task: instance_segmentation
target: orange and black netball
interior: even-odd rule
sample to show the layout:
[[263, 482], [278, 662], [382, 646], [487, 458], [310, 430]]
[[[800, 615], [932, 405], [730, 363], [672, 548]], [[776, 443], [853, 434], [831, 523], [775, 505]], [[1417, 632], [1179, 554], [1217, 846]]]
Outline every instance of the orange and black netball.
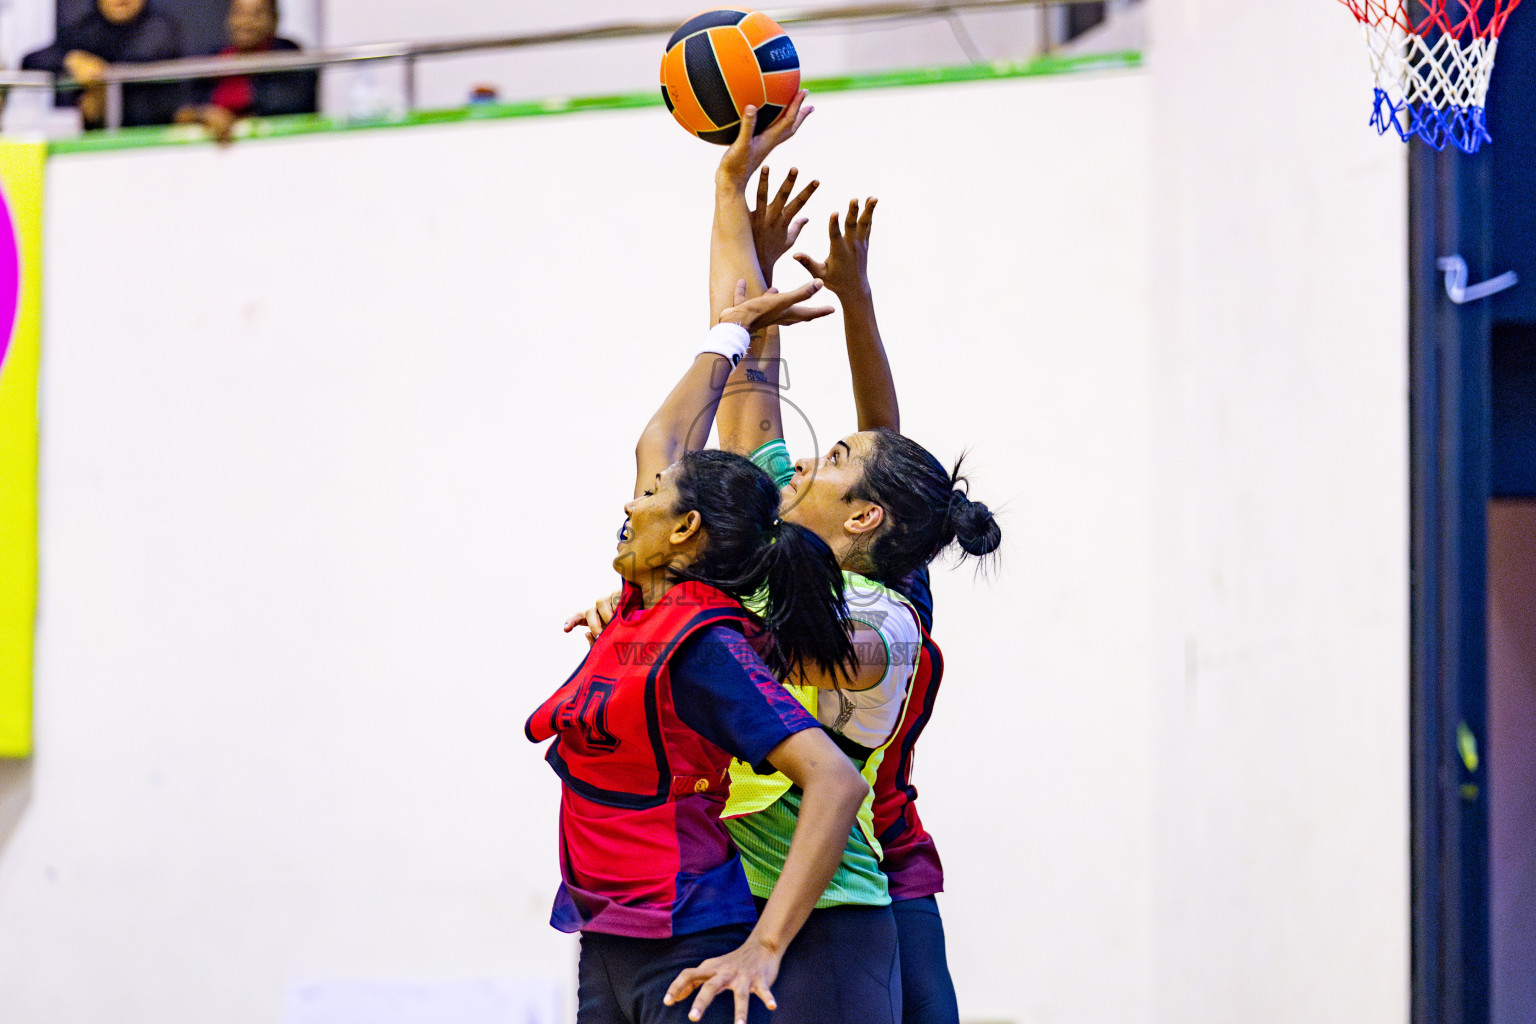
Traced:
[[755, 132], [761, 133], [780, 116], [799, 90], [800, 72], [798, 53], [785, 31], [767, 15], [745, 9], [725, 8], [706, 11], [688, 20], [670, 37], [661, 67], [662, 97], [673, 117], [690, 133], [715, 144], [728, 145], [737, 136], [743, 109], [749, 105], [760, 108]]

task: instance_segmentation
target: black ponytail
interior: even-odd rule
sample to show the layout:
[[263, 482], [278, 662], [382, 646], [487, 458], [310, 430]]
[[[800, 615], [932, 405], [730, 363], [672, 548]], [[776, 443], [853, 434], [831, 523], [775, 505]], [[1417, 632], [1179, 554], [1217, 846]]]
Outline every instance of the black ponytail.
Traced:
[[964, 556], [983, 558], [994, 553], [1001, 544], [1001, 530], [988, 506], [970, 499], [968, 482], [961, 472], [963, 456], [948, 473], [933, 455], [909, 438], [888, 429], [874, 430], [870, 451], [863, 458], [864, 474], [848, 497], [873, 502], [884, 510], [885, 520], [866, 552], [871, 577], [889, 585], [898, 585], [918, 569], [927, 564], [953, 543], [957, 542]]
[[966, 554], [977, 557], [984, 557], [996, 551], [1001, 543], [1001, 530], [989, 508], [983, 503], [970, 500], [968, 496], [968, 481], [960, 473], [962, 458], [956, 464], [950, 476], [952, 489], [950, 502], [949, 517], [955, 540]]
[[830, 675], [851, 674], [857, 663], [843, 591], [843, 574], [830, 548], [813, 531], [779, 520], [780, 493], [766, 473], [743, 457], [718, 450], [688, 452], [679, 463], [677, 514], [698, 510], [707, 543], [692, 565], [671, 571], [674, 579], [705, 582], [745, 602], [766, 588], [767, 600], [764, 616], [768, 641], [763, 658], [779, 678], [790, 679], [809, 663]]
[[778, 646], [786, 645], [782, 668], [791, 675], [807, 660], [819, 667], [825, 674], [852, 678], [858, 663], [850, 635], [851, 623], [844, 594], [844, 576], [832, 550], [818, 535], [806, 527], [775, 519], [768, 561], [766, 583], [768, 598], [766, 623]]

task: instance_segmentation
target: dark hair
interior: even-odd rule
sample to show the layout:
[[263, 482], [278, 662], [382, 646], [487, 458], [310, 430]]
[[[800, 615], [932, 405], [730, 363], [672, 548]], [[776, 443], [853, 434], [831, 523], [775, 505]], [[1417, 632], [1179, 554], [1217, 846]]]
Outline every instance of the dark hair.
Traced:
[[885, 520], [867, 550], [871, 577], [889, 585], [898, 584], [918, 569], [928, 564], [952, 543], [958, 543], [964, 556], [984, 557], [996, 551], [1001, 542], [1001, 530], [987, 505], [969, 499], [967, 479], [960, 473], [963, 456], [949, 473], [927, 449], [901, 434], [883, 428], [874, 431], [870, 452], [862, 460], [864, 471], [860, 482], [850, 491], [848, 498], [870, 501], [884, 509]]
[[789, 679], [808, 661], [829, 674], [852, 674], [857, 662], [851, 639], [841, 570], [829, 546], [811, 530], [779, 520], [780, 493], [766, 473], [742, 456], [718, 450], [688, 452], [681, 460], [676, 482], [679, 496], [675, 512], [699, 511], [707, 543], [692, 565], [671, 571], [674, 578], [710, 584], [745, 602], [766, 587], [768, 600], [763, 615], [768, 634], [763, 659], [780, 678]]

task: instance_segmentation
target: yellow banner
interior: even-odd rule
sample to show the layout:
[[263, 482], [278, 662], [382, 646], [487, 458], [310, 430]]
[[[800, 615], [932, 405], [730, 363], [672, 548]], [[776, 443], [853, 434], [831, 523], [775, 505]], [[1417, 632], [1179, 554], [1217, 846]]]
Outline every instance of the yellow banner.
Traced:
[[37, 391], [41, 328], [42, 216], [46, 150], [44, 145], [0, 142], [0, 758], [28, 757], [32, 750], [32, 665], [37, 583], [37, 481], [38, 459]]

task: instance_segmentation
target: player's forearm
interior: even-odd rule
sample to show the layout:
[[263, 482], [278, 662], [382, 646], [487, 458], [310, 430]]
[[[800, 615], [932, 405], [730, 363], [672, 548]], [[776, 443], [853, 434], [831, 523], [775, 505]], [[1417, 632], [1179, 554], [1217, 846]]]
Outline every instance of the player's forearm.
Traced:
[[728, 361], [714, 353], [706, 352], [698, 356], [647, 423], [636, 446], [637, 475], [636, 494], [648, 488], [654, 476], [688, 451], [702, 448], [708, 439], [727, 374]]
[[752, 938], [781, 954], [800, 930], [837, 870], [868, 786], [852, 765], [833, 747], [837, 762], [826, 762], [804, 780], [802, 801], [795, 832], [778, 880], [752, 934]]
[[843, 308], [846, 344], [856, 406], [858, 426], [861, 431], [882, 428], [900, 431], [899, 406], [893, 376], [879, 331], [871, 292], [866, 284], [858, 290], [839, 295]]
[[747, 298], [753, 298], [766, 292], [766, 285], [757, 259], [749, 211], [741, 185], [720, 175], [715, 184], [715, 210], [711, 237], [710, 260], [710, 283], [711, 325], [715, 322], [720, 312], [734, 304], [734, 291], [738, 281], [747, 281]]
[[[778, 397], [778, 331], [771, 330], [754, 335], [747, 357], [735, 368], [719, 408], [721, 446], [726, 450], [748, 455], [763, 443], [781, 434]], [[743, 190], [744, 184], [718, 172], [715, 185], [715, 210], [711, 241], [710, 298], [714, 316], [731, 304], [737, 282], [746, 280], [748, 298], [764, 293], [767, 287], [757, 256], [750, 215]]]
[[783, 436], [780, 400], [780, 349], [778, 328], [770, 328], [753, 336], [749, 354], [734, 371], [719, 405], [718, 418], [721, 447], [725, 450], [748, 456], [764, 444]]

